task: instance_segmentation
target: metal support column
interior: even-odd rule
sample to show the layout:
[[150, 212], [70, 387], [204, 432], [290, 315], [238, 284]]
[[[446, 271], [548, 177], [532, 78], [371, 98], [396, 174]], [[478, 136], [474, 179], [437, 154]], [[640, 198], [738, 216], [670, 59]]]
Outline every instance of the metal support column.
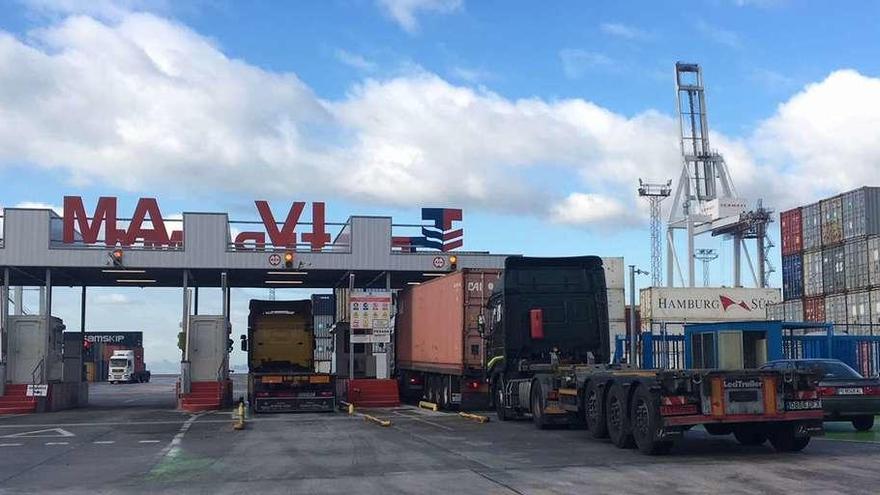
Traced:
[[191, 371], [189, 359], [189, 349], [190, 305], [191, 293], [189, 287], [189, 274], [185, 269], [183, 272], [182, 284], [183, 288], [182, 295], [182, 312], [181, 329], [184, 333], [184, 342], [183, 359], [181, 363], [180, 392], [183, 394], [189, 394], [191, 389]]
[[9, 301], [9, 293], [10, 273], [9, 268], [3, 268], [2, 286], [0, 286], [0, 297], [2, 297], [2, 301], [0, 301], [0, 396], [4, 395], [5, 391], [6, 373], [8, 345], [8, 323]]
[[767, 283], [766, 279], [767, 275], [766, 264], [765, 234], [763, 226], [759, 229], [759, 233], [756, 240], [757, 246], [757, 271], [758, 287], [763, 288], [767, 287]]
[[47, 268], [45, 278], [45, 312], [43, 316], [44, 318], [45, 332], [45, 346], [46, 352], [43, 356], [42, 365], [41, 384], [45, 384], [48, 383], [48, 362], [47, 364], [48, 353], [50, 349], [50, 335], [52, 331], [52, 280], [51, 269]]
[[692, 218], [688, 216], [687, 223], [687, 229], [688, 241], [687, 245], [688, 249], [688, 287], [695, 288], [695, 264], [694, 229], [694, 223]]
[[667, 228], [667, 242], [666, 271], [667, 287], [674, 287], [674, 282], [674, 229], [670, 228]]
[[[354, 355], [353, 332], [351, 326], [351, 321], [349, 321], [349, 379], [352, 380], [354, 379]], [[352, 296], [355, 280], [355, 275], [353, 272], [349, 274], [349, 301]]]
[[23, 286], [16, 286], [13, 290], [13, 303], [15, 307], [14, 314], [16, 316], [20, 316], [24, 314], [23, 305]]
[[734, 236], [733, 239], [733, 287], [742, 287], [741, 276], [741, 264], [742, 242], [742, 238], [739, 236]]
[[199, 312], [199, 289], [198, 285], [194, 284], [194, 295], [193, 314], [198, 316]]
[[637, 361], [636, 357], [637, 353], [637, 337], [635, 311], [635, 265], [629, 265], [630, 306], [629, 320], [630, 326], [630, 350], [628, 363], [637, 366]]
[[[82, 285], [81, 292], [81, 311], [80, 338], [79, 340], [81, 343], [85, 341], [86, 323], [86, 317], [87, 287]], [[80, 372], [80, 382], [87, 381], [84, 365], [84, 353], [82, 349], [80, 352], [79, 366]]]

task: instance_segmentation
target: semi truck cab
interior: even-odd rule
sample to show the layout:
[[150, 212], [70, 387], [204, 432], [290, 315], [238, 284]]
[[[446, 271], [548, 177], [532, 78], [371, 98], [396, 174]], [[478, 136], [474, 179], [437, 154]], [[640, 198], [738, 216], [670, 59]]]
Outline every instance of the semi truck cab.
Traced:
[[144, 382], [148, 382], [150, 377], [150, 372], [145, 370], [142, 360], [138, 359], [133, 350], [115, 350], [110, 358], [109, 363], [108, 381], [111, 383], [117, 383], [121, 382], [130, 383], [135, 382], [139, 383]]

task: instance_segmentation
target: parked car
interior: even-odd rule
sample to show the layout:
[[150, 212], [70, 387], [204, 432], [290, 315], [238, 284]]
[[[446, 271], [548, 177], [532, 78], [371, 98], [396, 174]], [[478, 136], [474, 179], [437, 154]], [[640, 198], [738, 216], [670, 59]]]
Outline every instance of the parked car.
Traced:
[[868, 431], [873, 427], [875, 414], [880, 414], [880, 378], [865, 378], [845, 363], [836, 359], [785, 359], [772, 361], [765, 364], [761, 369], [808, 369], [819, 368], [824, 376], [820, 379], [818, 391], [822, 400], [825, 414], [825, 421], [850, 421], [857, 431]]

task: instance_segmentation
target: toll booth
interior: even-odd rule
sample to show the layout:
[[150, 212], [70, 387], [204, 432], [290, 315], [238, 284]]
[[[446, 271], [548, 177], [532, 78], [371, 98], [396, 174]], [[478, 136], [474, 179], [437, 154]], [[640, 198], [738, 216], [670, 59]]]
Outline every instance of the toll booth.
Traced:
[[230, 335], [231, 329], [225, 316], [219, 315], [192, 315], [190, 319], [190, 372], [192, 381], [224, 381], [228, 379], [228, 355], [230, 344]]
[[6, 381], [12, 384], [43, 384], [62, 381], [63, 367], [62, 353], [64, 324], [60, 318], [49, 317], [38, 315], [17, 315], [8, 317], [9, 332], [8, 337], [9, 346]]
[[769, 361], [785, 358], [784, 338], [796, 334], [806, 334], [816, 331], [824, 331], [828, 325], [823, 323], [771, 321], [742, 321], [693, 324], [687, 324], [684, 329], [685, 351], [685, 369], [695, 368], [742, 369], [757, 368]]

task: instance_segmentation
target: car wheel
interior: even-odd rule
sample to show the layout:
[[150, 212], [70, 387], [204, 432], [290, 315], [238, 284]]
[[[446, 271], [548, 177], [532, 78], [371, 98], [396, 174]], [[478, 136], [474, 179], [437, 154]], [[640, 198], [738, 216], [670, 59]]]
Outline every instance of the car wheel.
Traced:
[[874, 425], [874, 416], [861, 416], [853, 419], [852, 422], [853, 427], [858, 431], [862, 432], [871, 430]]

